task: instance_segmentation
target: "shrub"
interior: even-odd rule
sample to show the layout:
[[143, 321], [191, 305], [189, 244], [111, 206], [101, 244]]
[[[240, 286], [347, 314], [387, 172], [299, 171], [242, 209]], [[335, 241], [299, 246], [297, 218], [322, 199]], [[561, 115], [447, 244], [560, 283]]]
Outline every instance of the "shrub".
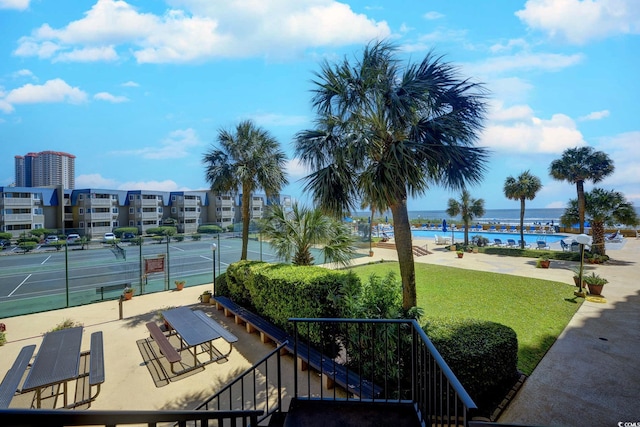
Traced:
[[162, 235], [156, 235], [152, 236], [152, 238], [156, 243], [160, 244], [164, 240], [164, 236]]
[[76, 322], [71, 319], [65, 319], [63, 322], [57, 325], [52, 329], [47, 332], [52, 332], [65, 329], [81, 326], [83, 326], [83, 324], [79, 322]]
[[184, 235], [182, 234], [178, 235], [177, 235], [173, 237], [175, 241], [180, 242], [184, 240]]
[[12, 238], [12, 234], [7, 232], [0, 232], [0, 240], [11, 240]]
[[193, 234], [192, 233], [191, 238], [193, 241], [197, 241], [201, 240], [202, 236], [203, 235], [199, 234], [195, 233], [197, 234]]
[[28, 252], [36, 248], [37, 244], [36, 242], [30, 241], [25, 241], [27, 242], [22, 242], [18, 244], [18, 247], [25, 252]]
[[518, 346], [516, 333], [509, 327], [493, 322], [471, 319], [431, 319], [424, 324], [423, 328], [443, 358], [475, 402], [481, 409], [485, 409], [494, 404], [503, 397], [507, 389], [512, 386], [517, 378], [517, 356]]
[[214, 234], [221, 233], [223, 230], [220, 226], [216, 225], [202, 225], [198, 227], [198, 233], [207, 234]]
[[113, 231], [117, 238], [121, 238], [123, 234], [127, 232], [132, 233], [135, 235], [138, 235], [138, 228], [136, 227], [118, 227], [113, 230]]
[[147, 235], [157, 235], [162, 236], [166, 235], [171, 236], [176, 235], [177, 231], [176, 227], [170, 226], [163, 226], [159, 227], [153, 227], [146, 230]]
[[129, 241], [131, 245], [139, 246], [142, 245], [143, 241], [143, 238], [141, 237], [135, 237]]

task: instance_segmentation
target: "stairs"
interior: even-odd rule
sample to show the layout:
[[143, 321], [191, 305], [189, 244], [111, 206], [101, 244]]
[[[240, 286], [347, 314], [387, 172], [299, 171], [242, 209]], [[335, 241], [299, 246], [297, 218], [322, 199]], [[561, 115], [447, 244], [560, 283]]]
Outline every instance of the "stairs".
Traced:
[[[412, 248], [414, 256], [418, 257], [430, 254], [432, 252], [429, 252], [425, 247], [415, 246], [415, 244]], [[389, 242], [378, 242], [376, 246], [377, 248], [386, 249], [391, 249], [395, 251], [396, 247], [395, 243]]]

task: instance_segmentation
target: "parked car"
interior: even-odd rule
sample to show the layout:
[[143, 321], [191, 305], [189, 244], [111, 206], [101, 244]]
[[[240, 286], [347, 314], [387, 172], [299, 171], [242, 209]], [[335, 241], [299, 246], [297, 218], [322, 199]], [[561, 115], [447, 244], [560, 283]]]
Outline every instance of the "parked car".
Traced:
[[103, 238], [103, 242], [111, 242], [115, 241], [116, 237], [114, 233], [105, 233]]
[[54, 235], [51, 235], [47, 236], [44, 242], [45, 245], [47, 245], [58, 242], [58, 237]]
[[10, 240], [2, 239], [0, 241], [0, 250], [7, 248], [11, 246], [11, 242]]
[[125, 241], [130, 241], [130, 240], [135, 238], [136, 237], [134, 233], [130, 232], [124, 232], [122, 235], [122, 239], [120, 240], [127, 242]]
[[67, 244], [71, 245], [72, 244], [79, 244], [80, 236], [77, 234], [69, 234], [67, 237]]

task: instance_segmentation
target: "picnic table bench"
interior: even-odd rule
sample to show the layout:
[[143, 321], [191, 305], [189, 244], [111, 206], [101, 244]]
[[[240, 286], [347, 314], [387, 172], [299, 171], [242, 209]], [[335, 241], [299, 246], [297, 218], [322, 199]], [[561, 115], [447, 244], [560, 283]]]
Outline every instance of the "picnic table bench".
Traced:
[[278, 344], [285, 344], [283, 348], [289, 353], [293, 354], [297, 352], [297, 365], [300, 370], [306, 370], [309, 366], [322, 375], [324, 385], [327, 389], [331, 389], [337, 384], [349, 392], [361, 398], [371, 399], [381, 396], [382, 388], [367, 380], [362, 379], [356, 372], [326, 356], [314, 348], [300, 342], [296, 344], [295, 339], [286, 332], [269, 321], [239, 305], [227, 297], [217, 295], [214, 299], [218, 310], [223, 310], [226, 317], [234, 317], [235, 323], [240, 325], [245, 324], [247, 333], [258, 331], [262, 342], [266, 343], [273, 341]]
[[[81, 364], [86, 365], [88, 358], [88, 370], [84, 369], [82, 374], [80, 374], [76, 383], [76, 396], [75, 401], [72, 407], [80, 406], [85, 404], [89, 407], [99, 394], [101, 389], [101, 385], [105, 380], [104, 357], [103, 338], [102, 331], [92, 332], [90, 339], [90, 350], [81, 353]], [[91, 393], [94, 386], [96, 389], [95, 394]]]
[[13, 397], [18, 390], [19, 384], [29, 364], [36, 347], [36, 345], [30, 345], [22, 348], [18, 356], [0, 384], [0, 409], [7, 409], [9, 406]]
[[176, 373], [174, 369], [174, 363], [180, 362], [182, 359], [180, 354], [169, 341], [163, 332], [155, 322], [147, 322], [146, 326], [151, 336], [158, 346], [160, 350], [170, 364], [172, 372]]
[[[126, 288], [130, 285], [127, 283], [121, 283], [119, 284], [96, 287], [95, 289], [96, 295], [100, 295], [100, 301], [104, 300], [104, 296], [105, 292], [109, 292], [118, 290], [123, 291], [125, 287]], [[120, 297], [120, 295], [116, 296], [111, 298], [114, 299]]]

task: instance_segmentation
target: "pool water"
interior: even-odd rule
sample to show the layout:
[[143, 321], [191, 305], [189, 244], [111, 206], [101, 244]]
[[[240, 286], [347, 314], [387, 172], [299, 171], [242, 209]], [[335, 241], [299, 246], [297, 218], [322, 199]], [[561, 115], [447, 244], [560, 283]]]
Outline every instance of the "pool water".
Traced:
[[[487, 231], [482, 232], [468, 231], [469, 241], [471, 241], [473, 236], [478, 235], [485, 237], [489, 240], [489, 244], [493, 244], [495, 239], [501, 239], [502, 243], [506, 244], [508, 239], [513, 239], [517, 242], [520, 238], [520, 233], [489, 232]], [[550, 234], [524, 233], [524, 239], [526, 243], [534, 245], [538, 241], [544, 241], [549, 244], [558, 242], [562, 239], [565, 239], [569, 236], [561, 234]], [[448, 230], [446, 233], [436, 230], [413, 230], [412, 235], [416, 238], [435, 238], [436, 235], [451, 238], [452, 232]], [[453, 231], [455, 241], [464, 241], [464, 231]]]

